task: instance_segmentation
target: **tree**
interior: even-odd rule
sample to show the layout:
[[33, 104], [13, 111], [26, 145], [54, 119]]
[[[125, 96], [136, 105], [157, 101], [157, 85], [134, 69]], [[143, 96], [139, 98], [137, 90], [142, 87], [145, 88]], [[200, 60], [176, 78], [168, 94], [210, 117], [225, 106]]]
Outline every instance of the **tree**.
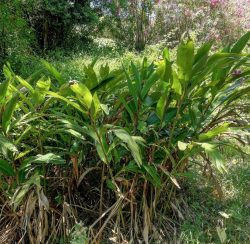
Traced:
[[123, 42], [127, 47], [133, 47], [139, 51], [143, 50], [148, 40], [149, 32], [151, 24], [153, 9], [155, 2], [154, 0], [130, 0], [132, 1], [119, 0], [107, 1], [105, 2], [98, 0], [93, 1], [95, 6], [99, 7], [103, 15], [103, 23], [104, 29], [111, 33], [111, 36], [118, 40]]
[[2, 71], [2, 65], [6, 62], [7, 58], [16, 61], [15, 57], [20, 56], [27, 52], [29, 49], [31, 44], [34, 40], [32, 30], [28, 27], [28, 23], [24, 17], [22, 10], [21, 2], [18, 0], [9, 1], [7, 0], [1, 0], [0, 3], [0, 68]]
[[[40, 48], [44, 50], [51, 49], [56, 47], [61, 46], [67, 41], [72, 34], [75, 26], [79, 25], [82, 30], [88, 24], [95, 19], [95, 15], [93, 11], [90, 6], [90, 0], [76, 0], [72, 1], [64, 0], [56, 1], [58, 0], [28, 0], [23, 3], [24, 10], [31, 26], [35, 31], [36, 35]], [[85, 33], [87, 38], [89, 33]]]

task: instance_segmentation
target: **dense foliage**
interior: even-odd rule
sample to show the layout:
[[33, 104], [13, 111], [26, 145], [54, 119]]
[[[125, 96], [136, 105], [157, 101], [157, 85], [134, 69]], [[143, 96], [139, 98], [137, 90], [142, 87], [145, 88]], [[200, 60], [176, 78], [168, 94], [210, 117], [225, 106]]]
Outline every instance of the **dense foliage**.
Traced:
[[1, 70], [3, 65], [8, 59], [13, 65], [17, 66], [22, 56], [30, 52], [34, 43], [34, 36], [31, 30], [28, 26], [27, 20], [25, 19], [21, 10], [21, 2], [16, 0], [12, 1], [8, 1], [4, 0], [0, 2], [0, 64]]
[[91, 38], [92, 34], [94, 31], [93, 25], [97, 20], [97, 16], [90, 5], [90, 1], [86, 0], [70, 1], [24, 0], [26, 1], [14, 0], [12, 1], [4, 0], [0, 2], [0, 65], [2, 71], [2, 65], [7, 61], [11, 62], [16, 69], [18, 69], [25, 56], [30, 56], [34, 53], [39, 53], [67, 45], [72, 48], [75, 44], [76, 41], [81, 43]]
[[[174, 215], [181, 219], [182, 215], [179, 204], [175, 199], [175, 194], [181, 194], [183, 184], [195, 175], [190, 170], [190, 166], [198, 164], [204, 176], [212, 180], [217, 196], [221, 198], [223, 193], [216, 176], [220, 172], [224, 173], [228, 170], [221, 153], [222, 149], [227, 147], [237, 150], [241, 150], [238, 143], [245, 144], [249, 131], [248, 107], [242, 103], [250, 91], [250, 56], [242, 52], [250, 39], [250, 31], [234, 44], [214, 53], [209, 52], [212, 46], [211, 42], [206, 43], [196, 50], [192, 39], [184, 40], [179, 44], [176, 58], [172, 58], [167, 47], [163, 52], [162, 59], [149, 63], [145, 57], [140, 66], [131, 63], [129, 67], [113, 70], [103, 64], [97, 72], [94, 67], [97, 60], [83, 67], [86, 76], [81, 80], [67, 80], [48, 62], [42, 61], [44, 68], [26, 79], [15, 74], [9, 65], [4, 66], [5, 79], [0, 85], [0, 183], [1, 190], [0, 201], [2, 207], [0, 235], [2, 242], [23, 240], [32, 243], [54, 243], [56, 237], [61, 237], [64, 241], [72, 236], [71, 229], [82, 233], [84, 240], [93, 243], [112, 235], [117, 244], [125, 240], [144, 240], [145, 243], [167, 239], [171, 230], [171, 221], [164, 217]], [[114, 233], [108, 233], [111, 227]]]
[[[86, 39], [89, 38], [91, 32], [90, 30], [91, 26], [90, 23], [95, 20], [95, 15], [90, 6], [90, 0], [82, 0], [72, 1], [64, 0], [59, 1], [29, 0], [25, 0], [22, 6], [30, 25], [35, 31], [38, 43], [41, 48], [45, 50], [50, 49], [61, 46], [71, 39], [74, 34], [73, 32], [80, 32], [82, 37]], [[90, 24], [89, 28], [85, 26]]]

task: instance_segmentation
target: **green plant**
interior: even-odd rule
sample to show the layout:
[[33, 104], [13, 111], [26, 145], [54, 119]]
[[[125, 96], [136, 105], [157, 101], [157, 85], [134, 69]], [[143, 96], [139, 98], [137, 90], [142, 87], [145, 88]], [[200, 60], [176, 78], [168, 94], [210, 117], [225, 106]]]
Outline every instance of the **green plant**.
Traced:
[[42, 50], [46, 50], [51, 49], [65, 45], [65, 43], [70, 44], [67, 46], [72, 47], [74, 43], [72, 41], [75, 36], [79, 36], [74, 41], [81, 39], [86, 40], [90, 38], [91, 28], [95, 27], [91, 23], [97, 20], [97, 16], [90, 6], [91, 1], [87, 0], [70, 1], [63, 0], [59, 2], [57, 1], [28, 0], [23, 2], [22, 1], [22, 6], [25, 10], [26, 16], [34, 30], [37, 38], [37, 42]]
[[1, 36], [0, 45], [0, 61], [1, 77], [2, 75], [3, 64], [10, 60], [16, 69], [20, 68], [22, 58], [27, 55], [31, 53], [31, 46], [34, 46], [34, 36], [31, 28], [29, 28], [27, 20], [26, 20], [22, 11], [22, 6], [20, 1], [15, 0], [10, 2], [10, 1], [3, 0], [0, 4], [0, 38]]
[[[56, 235], [62, 235], [65, 241], [70, 234], [69, 231], [77, 222], [77, 213], [84, 212], [89, 241], [94, 243], [102, 239], [105, 228], [110, 227], [114, 228], [113, 238], [118, 242], [125, 240], [143, 240], [147, 243], [154, 240], [165, 240], [167, 234], [166, 225], [171, 225], [166, 216], [176, 215], [178, 219], [184, 219], [176, 196], [181, 190], [183, 182], [188, 179], [190, 165], [197, 164], [202, 168], [204, 176], [212, 181], [217, 195], [221, 198], [223, 194], [216, 175], [227, 171], [221, 152], [222, 147], [230, 147], [240, 151], [239, 145], [227, 139], [233, 138], [243, 143], [249, 130], [248, 119], [241, 115], [247, 114], [247, 108], [240, 105], [240, 100], [250, 93], [249, 80], [249, 54], [241, 53], [250, 38], [250, 31], [235, 44], [211, 55], [209, 53], [213, 43], [206, 43], [196, 51], [191, 40], [182, 41], [178, 47], [176, 60], [171, 59], [168, 49], [164, 49], [162, 59], [157, 62], [149, 63], [145, 57], [141, 65], [131, 62], [130, 66], [111, 71], [107, 64], [95, 69], [96, 60], [83, 67], [85, 76], [80, 81], [74, 80], [67, 81], [49, 62], [41, 61], [47, 72], [39, 71], [26, 79], [16, 76], [10, 67], [5, 67], [6, 80], [1, 85], [1, 102], [2, 106], [0, 143], [2, 150], [1, 170], [4, 196], [11, 196], [10, 206], [14, 212], [20, 211], [22, 205], [28, 211], [28, 204], [35, 198], [34, 205], [31, 212], [26, 213], [29, 217], [28, 238], [34, 238], [32, 226], [38, 213], [40, 222], [43, 227], [38, 241], [53, 240]], [[54, 218], [60, 219], [58, 226], [52, 227]], [[6, 179], [12, 179], [14, 183], [9, 188]], [[53, 229], [51, 236], [47, 233], [48, 226]], [[9, 171], [12, 177], [6, 176]], [[39, 225], [35, 225], [35, 233]]]
[[80, 224], [82, 223], [77, 223], [79, 224], [76, 224], [72, 230], [71, 238], [70, 243], [73, 244], [83, 244], [88, 243], [87, 232], [86, 228], [85, 228]]

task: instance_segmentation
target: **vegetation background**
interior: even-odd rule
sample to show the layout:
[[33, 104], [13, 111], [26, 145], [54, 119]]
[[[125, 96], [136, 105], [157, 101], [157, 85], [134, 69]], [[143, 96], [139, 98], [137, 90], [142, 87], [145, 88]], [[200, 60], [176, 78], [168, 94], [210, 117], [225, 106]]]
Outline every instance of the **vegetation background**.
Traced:
[[0, 0], [0, 207], [0, 243], [127, 243], [250, 243], [250, 191], [249, 130], [250, 4], [249, 0], [92, 0]]

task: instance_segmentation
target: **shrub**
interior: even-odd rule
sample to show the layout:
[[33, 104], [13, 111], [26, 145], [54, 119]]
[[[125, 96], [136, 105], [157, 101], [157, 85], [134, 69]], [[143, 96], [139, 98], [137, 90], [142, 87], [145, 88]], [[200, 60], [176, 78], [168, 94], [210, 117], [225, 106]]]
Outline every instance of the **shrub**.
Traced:
[[[228, 139], [233, 138], [243, 143], [248, 132], [249, 120], [242, 115], [247, 114], [247, 107], [241, 105], [239, 101], [250, 92], [249, 81], [250, 76], [249, 63], [249, 55], [241, 53], [250, 38], [250, 31], [231, 47], [210, 55], [211, 43], [206, 43], [196, 51], [192, 40], [182, 41], [178, 47], [176, 60], [171, 59], [168, 49], [164, 49], [162, 59], [149, 64], [145, 57], [140, 67], [131, 62], [129, 68], [110, 70], [109, 65], [102, 65], [97, 72], [94, 68], [96, 60], [83, 67], [86, 76], [80, 81], [72, 80], [68, 82], [55, 68], [45, 61], [42, 62], [50, 75], [45, 76], [43, 71], [36, 72], [26, 80], [14, 74], [10, 67], [5, 66], [4, 71], [6, 78], [0, 87], [1, 123], [0, 145], [1, 199], [3, 207], [1, 218], [1, 236], [7, 240], [17, 240], [23, 236], [33, 242], [53, 242], [56, 235], [66, 239], [71, 235], [70, 231], [80, 219], [84, 221], [83, 226], [88, 227], [88, 239], [94, 242], [101, 239], [103, 231], [112, 228], [115, 232], [107, 234], [116, 242], [126, 239], [135, 240], [166, 240], [173, 223], [165, 216], [175, 216], [179, 219], [183, 219], [183, 214], [175, 195], [181, 193], [183, 183], [188, 179], [190, 165], [197, 163], [206, 175], [212, 178], [217, 196], [222, 197], [223, 193], [216, 177], [217, 172], [224, 173], [228, 170], [220, 152], [221, 148], [230, 147], [240, 151], [240, 147]], [[22, 226], [17, 225], [10, 216], [14, 216]], [[11, 231], [15, 230], [16, 235], [10, 235]]]

